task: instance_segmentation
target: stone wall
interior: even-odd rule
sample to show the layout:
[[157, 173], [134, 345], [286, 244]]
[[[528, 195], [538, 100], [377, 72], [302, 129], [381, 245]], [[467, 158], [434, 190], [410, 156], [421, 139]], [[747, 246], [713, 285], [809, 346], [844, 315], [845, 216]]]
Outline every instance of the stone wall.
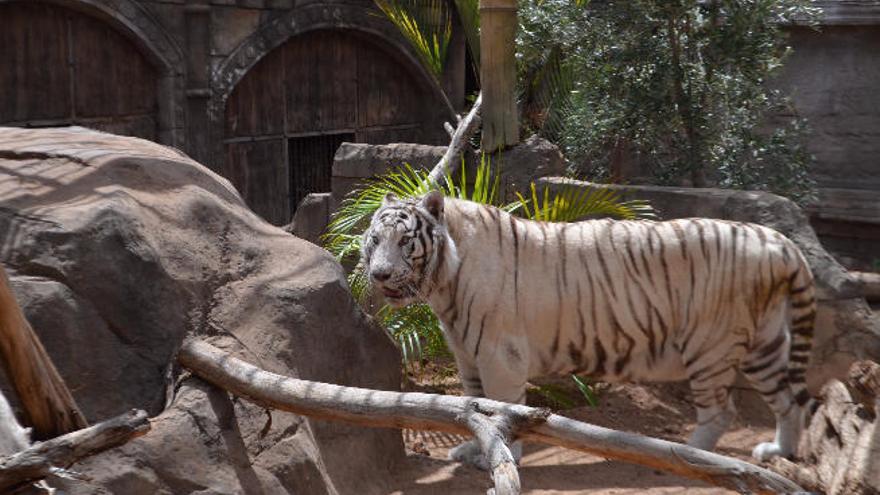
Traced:
[[880, 48], [880, 3], [864, 1], [825, 1], [817, 3], [826, 10], [819, 30], [798, 25], [789, 29], [793, 51], [775, 84], [791, 94], [797, 114], [807, 119], [810, 127], [807, 149], [816, 157], [816, 167], [813, 175], [819, 185], [819, 200], [810, 208], [811, 222], [824, 243], [845, 264], [855, 269], [880, 271], [880, 159], [880, 98], [876, 95], [880, 83], [880, 65], [876, 62]]

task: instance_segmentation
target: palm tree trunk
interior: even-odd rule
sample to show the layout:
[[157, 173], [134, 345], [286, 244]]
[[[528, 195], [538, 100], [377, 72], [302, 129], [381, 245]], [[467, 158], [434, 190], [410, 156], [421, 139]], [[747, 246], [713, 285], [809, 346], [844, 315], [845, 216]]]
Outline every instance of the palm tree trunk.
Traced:
[[517, 0], [480, 0], [480, 51], [481, 55], [480, 72], [481, 87], [484, 99], [482, 112], [483, 126], [481, 147], [484, 152], [491, 153], [519, 142], [518, 112], [516, 102], [516, 75], [515, 42], [517, 23]]

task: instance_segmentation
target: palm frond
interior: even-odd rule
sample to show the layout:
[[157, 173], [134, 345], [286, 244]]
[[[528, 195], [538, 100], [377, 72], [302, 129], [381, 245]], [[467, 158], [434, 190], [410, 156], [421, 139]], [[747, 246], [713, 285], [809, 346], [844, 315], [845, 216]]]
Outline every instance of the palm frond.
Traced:
[[468, 178], [467, 165], [463, 158], [458, 173], [458, 180], [454, 180], [451, 174], [447, 174], [445, 178], [445, 188], [444, 192], [447, 196], [476, 202], [488, 205], [502, 207], [499, 196], [501, 173], [500, 165], [492, 167], [490, 155], [483, 154], [474, 174], [473, 183]]
[[452, 24], [451, 15], [445, 0], [374, 0], [375, 4], [398, 29], [413, 48], [422, 63], [438, 83], [442, 75], [452, 31]]
[[520, 98], [524, 106], [523, 113], [529, 124], [542, 136], [554, 142], [560, 136], [564, 128], [565, 120], [571, 113], [573, 103], [572, 96], [575, 75], [571, 65], [566, 63], [564, 54], [561, 46], [555, 45], [546, 51], [533, 65], [526, 73], [527, 79], [524, 83], [523, 92]]
[[654, 211], [648, 202], [640, 200], [621, 201], [621, 194], [611, 188], [603, 187], [586, 188], [574, 186], [563, 186], [551, 195], [551, 189], [545, 186], [539, 194], [537, 186], [532, 182], [528, 199], [517, 193], [519, 199], [518, 203], [524, 217], [534, 220], [550, 222], [573, 222], [591, 217], [606, 216], [622, 219], [649, 219], [656, 218]]
[[480, 60], [480, 27], [479, 0], [455, 0], [455, 4], [465, 35], [467, 43], [475, 68], [475, 73], [479, 76]]
[[437, 318], [428, 306], [424, 304], [415, 304], [402, 308], [396, 309], [386, 306], [380, 309], [377, 315], [378, 320], [400, 346], [404, 363], [443, 356], [448, 356], [450, 352], [447, 347]]

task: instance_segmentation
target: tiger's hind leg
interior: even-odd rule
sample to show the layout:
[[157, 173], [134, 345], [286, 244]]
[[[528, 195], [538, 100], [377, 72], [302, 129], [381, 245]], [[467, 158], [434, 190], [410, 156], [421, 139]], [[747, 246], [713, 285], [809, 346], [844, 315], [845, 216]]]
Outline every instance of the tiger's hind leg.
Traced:
[[736, 410], [729, 392], [734, 382], [736, 375], [734, 367], [725, 359], [710, 360], [702, 367], [697, 367], [698, 363], [688, 368], [689, 384], [692, 391], [694, 403], [697, 409], [697, 426], [687, 441], [690, 446], [710, 451], [713, 449], [736, 415]]
[[[758, 461], [767, 460], [775, 456], [790, 457], [795, 454], [801, 429], [801, 408], [797, 405], [789, 382], [788, 369], [790, 338], [780, 318], [775, 327], [775, 335], [765, 337], [746, 357], [740, 365], [740, 369], [752, 385], [757, 390], [773, 412], [776, 419], [776, 433], [774, 442], [761, 443], [754, 448], [752, 455]], [[773, 328], [768, 326], [767, 330]]]

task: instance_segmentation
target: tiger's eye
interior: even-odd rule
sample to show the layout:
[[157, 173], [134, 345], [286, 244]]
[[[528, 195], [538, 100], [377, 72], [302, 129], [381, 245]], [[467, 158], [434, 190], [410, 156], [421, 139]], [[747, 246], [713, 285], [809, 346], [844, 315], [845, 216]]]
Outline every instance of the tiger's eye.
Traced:
[[399, 246], [402, 247], [406, 245], [410, 242], [410, 238], [402, 238], [399, 242]]
[[378, 236], [374, 235], [373, 234], [370, 238], [370, 240], [373, 244], [377, 244], [379, 243], [379, 239]]

